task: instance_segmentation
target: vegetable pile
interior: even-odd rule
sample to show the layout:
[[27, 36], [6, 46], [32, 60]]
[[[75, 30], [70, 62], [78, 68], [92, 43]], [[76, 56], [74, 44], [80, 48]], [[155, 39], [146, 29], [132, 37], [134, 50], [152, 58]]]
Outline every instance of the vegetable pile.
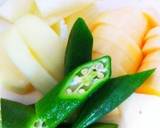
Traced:
[[[144, 83], [146, 79], [150, 77], [155, 70], [155, 69], [150, 70], [131, 75], [127, 75], [115, 78], [110, 79], [111, 75], [111, 58], [108, 56], [104, 56], [95, 60], [91, 60], [93, 41], [92, 35], [83, 19], [79, 17], [73, 26], [70, 34], [66, 51], [65, 58], [65, 72], [66, 74], [62, 80], [54, 87], [40, 100], [34, 105], [30, 106], [25, 105], [15, 102], [4, 99], [1, 99], [1, 124], [2, 128], [22, 128], [22, 126], [25, 128], [51, 128], [62, 127], [61, 124], [65, 122], [66, 119], [69, 119], [74, 112], [79, 109], [80, 112], [74, 122], [76, 122], [69, 125], [69, 127], [78, 128], [85, 128], [89, 127], [94, 128], [117, 128], [117, 124], [93, 124], [106, 114], [110, 112], [118, 106], [127, 98], [139, 87]], [[18, 45], [25, 51], [25, 47], [20, 43], [21, 39], [15, 34], [18, 32], [13, 29], [12, 33], [17, 40], [16, 47], [13, 46], [12, 48], [8, 47], [8, 51], [10, 51], [10, 55], [14, 57], [13, 52]], [[79, 52], [75, 52], [76, 50], [83, 51], [83, 54], [79, 54]], [[26, 64], [29, 64], [29, 61], [26, 61]], [[21, 61], [19, 58], [17, 61]], [[45, 90], [41, 90], [42, 92]], [[21, 55], [18, 56], [21, 57]]]

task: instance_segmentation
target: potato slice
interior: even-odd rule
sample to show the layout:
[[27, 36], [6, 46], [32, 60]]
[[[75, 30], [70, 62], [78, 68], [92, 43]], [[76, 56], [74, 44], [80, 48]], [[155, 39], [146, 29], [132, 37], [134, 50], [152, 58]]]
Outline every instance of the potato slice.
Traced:
[[44, 68], [36, 61], [35, 56], [32, 55], [29, 49], [25, 43], [24, 42], [23, 37], [22, 39], [16, 30], [16, 28], [12, 28], [7, 34], [3, 43], [4, 43], [4, 47], [8, 55], [13, 62], [27, 78], [32, 84], [34, 87], [44, 93], [47, 93], [50, 89], [54, 87], [54, 85], [58, 82], [53, 78], [52, 78]]
[[122, 9], [112, 10], [114, 11], [109, 11], [103, 14], [96, 20], [92, 26], [92, 28], [96, 28], [97, 25], [105, 23], [105, 24], [109, 24], [114, 26], [115, 27], [116, 27], [122, 31], [130, 36], [135, 42], [136, 43], [140, 46], [142, 45], [142, 40], [144, 36], [144, 35], [148, 29], [148, 25], [147, 21], [145, 17], [141, 11], [135, 8], [120, 8]]
[[24, 15], [25, 14], [32, 12], [33, 8], [34, 2], [33, 0], [5, 0], [0, 6], [0, 16], [7, 20], [11, 21], [12, 22], [13, 22], [18, 18]]
[[73, 0], [67, 0], [69, 1], [63, 0], [35, 0], [35, 2], [39, 10], [42, 15], [42, 16], [47, 17], [52, 15], [57, 16], [61, 15], [62, 16], [67, 16], [74, 13], [74, 12], [78, 11], [83, 8], [87, 6], [92, 3], [93, 3], [94, 0], [75, 0], [77, 1]]
[[5, 51], [3, 47], [3, 38], [4, 37], [5, 37], [5, 33], [1, 33], [2, 38], [1, 36], [0, 38], [1, 39], [0, 46], [0, 84], [1, 84], [0, 86], [3, 86], [17, 93], [26, 93], [32, 89], [30, 85], [30, 83], [17, 67], [12, 62]]
[[23, 38], [25, 42], [31, 50], [32, 52], [36, 57], [36, 58], [49, 73], [57, 80], [61, 80], [63, 77], [63, 70], [65, 47], [65, 43], [61, 41], [59, 36], [44, 22], [39, 18], [35, 16], [31, 15], [28, 15], [23, 17], [16, 22], [16, 27], [19, 33]]
[[[142, 53], [140, 49], [136, 43], [128, 36], [124, 33], [117, 29], [112, 26], [108, 25], [100, 25], [100, 26], [96, 28], [93, 32], [94, 40], [94, 51], [97, 52], [110, 55], [112, 58], [113, 65], [118, 65], [122, 67], [127, 73], [134, 73], [138, 70], [137, 69], [141, 62], [142, 58]], [[114, 75], [115, 77], [114, 72], [122, 72], [120, 71], [114, 71], [115, 69], [115, 67], [113, 67], [113, 77]], [[122, 74], [117, 74], [120, 75], [124, 75]]]

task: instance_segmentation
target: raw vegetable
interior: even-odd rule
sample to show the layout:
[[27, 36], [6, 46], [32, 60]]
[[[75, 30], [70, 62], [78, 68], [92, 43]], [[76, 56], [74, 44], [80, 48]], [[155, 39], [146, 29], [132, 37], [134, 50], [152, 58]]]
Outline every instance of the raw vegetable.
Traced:
[[67, 47], [66, 49], [65, 60], [65, 74], [69, 73], [71, 71], [78, 66], [79, 66], [91, 60], [92, 54], [93, 38], [91, 33], [85, 22], [82, 18], [78, 18], [73, 27], [70, 34]]
[[[101, 53], [100, 55], [102, 56], [106, 54], [111, 56], [112, 60], [112, 65], [113, 63], [112, 70], [113, 71], [112, 73], [113, 77], [115, 77], [128, 74], [135, 73], [140, 64], [142, 60], [143, 55], [141, 50], [140, 48], [132, 38], [122, 31], [120, 30], [122, 29], [118, 29], [115, 27], [107, 24], [103, 24], [99, 26], [93, 31], [94, 43], [93, 51]], [[93, 58], [96, 58], [94, 54]], [[123, 41], [123, 46], [122, 44]], [[99, 55], [98, 58], [100, 57]]]
[[77, 119], [77, 120], [73, 126], [73, 128], [85, 128], [102, 117], [106, 114], [107, 114], [117, 107], [119, 105], [127, 98], [144, 82], [155, 70], [149, 70], [143, 72], [131, 75], [122, 76], [117, 78], [114, 78], [105, 83], [106, 85], [101, 88], [92, 96], [88, 100], [82, 109], [82, 111]]
[[35, 0], [35, 3], [39, 12], [37, 12], [41, 14], [39, 15], [44, 18], [50, 25], [52, 25], [58, 21], [62, 19], [67, 17], [68, 16], [86, 8], [88, 6], [94, 3], [95, 0], [75, 0], [77, 1], [73, 0], [67, 0], [69, 1], [63, 0]]
[[[91, 126], [87, 128], [118, 128], [118, 125], [117, 124], [105, 123], [97, 123], [95, 124], [94, 124]], [[71, 128], [71, 124], [63, 123], [65, 124], [61, 124], [60, 126], [57, 127], [60, 128]]]
[[36, 110], [37, 114], [41, 121], [43, 121], [46, 125], [46, 126], [54, 128], [58, 125], [73, 113], [76, 109], [80, 107], [85, 100], [94, 92], [106, 82], [109, 78], [111, 74], [111, 61], [110, 57], [106, 56], [87, 63], [77, 68], [67, 75], [67, 77], [53, 89], [43, 98], [37, 103], [36, 104]]
[[156, 27], [150, 30], [146, 37], [145, 37], [146, 39], [142, 49], [144, 54], [145, 55], [140, 67], [139, 66], [139, 71], [142, 71], [156, 67], [156, 70], [154, 74], [139, 88], [138, 88], [136, 92], [139, 93], [149, 94], [154, 95], [160, 96], [160, 90], [158, 82], [159, 84], [160, 82], [160, 42], [160, 27]]
[[102, 123], [98, 123], [96, 124], [95, 124], [89, 127], [90, 128], [118, 128], [118, 125], [116, 124], [112, 124]]
[[19, 68], [21, 72], [25, 75], [29, 82], [31, 82], [34, 87], [43, 93], [47, 93], [50, 89], [54, 87], [54, 86], [57, 82], [54, 78], [53, 79], [49, 73], [38, 63], [33, 55], [30, 50], [25, 43], [23, 39], [19, 34], [15, 28], [13, 27], [12, 29], [7, 32], [9, 33], [7, 33], [3, 43], [4, 45], [4, 49], [6, 50], [7, 54], [10, 58], [13, 63]]
[[2, 126], [1, 128], [23, 128], [21, 127], [26, 128], [37, 128], [32, 126], [34, 126], [34, 122], [36, 118], [35, 113], [33, 106], [26, 106], [22, 104], [15, 102], [3, 99], [0, 100], [1, 117], [0, 122]]
[[59, 36], [55, 33], [55, 31], [48, 26], [43, 20], [36, 16], [32, 15], [26, 15], [17, 20], [15, 25], [19, 33], [22, 37], [24, 40], [24, 41], [32, 52], [32, 53], [35, 57], [35, 58], [52, 76], [53, 77], [57, 80], [61, 80], [63, 77], [64, 61], [65, 47], [65, 43], [61, 41]]
[[33, 7], [34, 1], [32, 0], [0, 0], [3, 1], [0, 5], [0, 17], [1, 17], [11, 22], [13, 22], [19, 18], [20, 17], [33, 11]]

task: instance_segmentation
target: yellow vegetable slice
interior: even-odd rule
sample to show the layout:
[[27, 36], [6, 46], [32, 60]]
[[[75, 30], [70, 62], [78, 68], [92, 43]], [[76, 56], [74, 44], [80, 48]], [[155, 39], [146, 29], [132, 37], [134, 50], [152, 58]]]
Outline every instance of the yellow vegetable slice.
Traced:
[[47, 17], [52, 15], [57, 16], [59, 16], [60, 15], [65, 17], [69, 15], [74, 13], [75, 12], [80, 10], [81, 9], [82, 9], [90, 4], [94, 2], [94, 0], [67, 0], [68, 1], [64, 0], [35, 0], [35, 2], [42, 16]]
[[64, 58], [65, 46], [64, 42], [61, 41], [60, 38], [44, 21], [37, 17], [32, 15], [28, 15], [23, 17], [16, 22], [16, 27], [19, 33], [23, 38], [28, 47], [30, 48], [32, 52], [36, 57], [36, 58], [49, 73], [57, 80], [61, 80], [63, 76], [63, 70]]
[[29, 49], [24, 42], [23, 37], [22, 39], [18, 33], [15, 28], [12, 28], [7, 34], [4, 41], [4, 47], [8, 55], [13, 62], [27, 78], [32, 84], [34, 87], [43, 93], [47, 93], [50, 89], [54, 87], [54, 85], [58, 82], [53, 78], [52, 78], [44, 68], [38, 63], [37, 62], [35, 58], [31, 53]]
[[127, 34], [140, 46], [142, 45], [142, 40], [144, 36], [148, 29], [148, 24], [146, 19], [142, 12], [135, 8], [120, 8], [122, 9], [112, 10], [114, 11], [109, 11], [103, 14], [96, 20], [92, 26], [94, 28], [96, 28], [97, 25], [105, 23], [105, 24], [109, 24], [114, 26], [115, 27], [116, 27], [122, 31]]
[[4, 17], [3, 18], [12, 22], [13, 22], [18, 18], [28, 13], [32, 12], [34, 1], [32, 0], [5, 0], [0, 6], [0, 17]]
[[[141, 66], [139, 70], [140, 71], [142, 71], [153, 68], [156, 68], [156, 70], [154, 74], [135, 92], [142, 93], [156, 95], [160, 96], [160, 85], [159, 87], [160, 79], [160, 58], [159, 60], [160, 56], [160, 52], [159, 52], [155, 54], [153, 54], [151, 55], [145, 58], [144, 61]], [[152, 56], [153, 55], [153, 58]]]
[[147, 40], [154, 37], [160, 36], [160, 26], [156, 26], [158, 27], [155, 27], [149, 31], [145, 37], [145, 40]]
[[[104, 53], [110, 55], [112, 58], [113, 64], [122, 66], [127, 73], [133, 73], [137, 71], [137, 69], [141, 62], [142, 58], [142, 53], [140, 49], [136, 43], [130, 37], [126, 35], [122, 32], [112, 26], [108, 25], [100, 25], [93, 31], [94, 41], [94, 51], [97, 52]], [[115, 70], [113, 66], [113, 73], [114, 71]], [[124, 74], [120, 74], [118, 75], [122, 75]]]
[[148, 39], [145, 43], [145, 44], [142, 49], [143, 53], [146, 54], [150, 54], [150, 53], [155, 51], [160, 50], [160, 35], [158, 36], [156, 38], [156, 36], [153, 38]]

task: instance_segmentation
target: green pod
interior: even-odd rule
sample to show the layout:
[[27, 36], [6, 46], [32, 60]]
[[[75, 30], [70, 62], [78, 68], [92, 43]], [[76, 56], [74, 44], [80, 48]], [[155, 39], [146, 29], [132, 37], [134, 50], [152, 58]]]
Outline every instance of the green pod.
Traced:
[[86, 105], [85, 103], [83, 108], [82, 106], [81, 112], [78, 117], [73, 126], [73, 128], [85, 128], [87, 127], [104, 116], [110, 112], [118, 106], [132, 94], [137, 88], [141, 86], [146, 79], [149, 78], [154, 71], [155, 70], [150, 70], [131, 75], [122, 76], [117, 78], [114, 78], [105, 83], [105, 86], [104, 86], [94, 93], [86, 102]]
[[33, 106], [28, 106], [15, 102], [4, 99], [2, 99], [0, 100], [1, 108], [1, 128], [23, 128], [21, 127], [26, 128], [36, 128], [38, 127], [34, 127], [34, 123], [36, 119], [34, 108]]
[[67, 77], [62, 81], [53, 89], [45, 96], [38, 102], [36, 104], [36, 112], [40, 120], [44, 122], [45, 123], [47, 128], [54, 128], [57, 126], [73, 113], [73, 112], [83, 104], [86, 99], [100, 87], [110, 78], [111, 74], [111, 61], [110, 57], [106, 56], [95, 60], [94, 60], [85, 64], [80, 66], [67, 75]]
[[70, 34], [66, 50], [65, 57], [65, 74], [67, 74], [74, 69], [83, 64], [91, 60], [92, 55], [93, 39], [92, 35], [84, 20], [82, 18], [78, 18], [73, 27]]
[[117, 124], [109, 123], [97, 123], [88, 127], [89, 128], [118, 128], [118, 125]]
[[[86, 128], [118, 128], [118, 125], [117, 124], [109, 123], [96, 123], [92, 125]], [[59, 126], [56, 128], [71, 128], [72, 125], [70, 124], [64, 123]]]

